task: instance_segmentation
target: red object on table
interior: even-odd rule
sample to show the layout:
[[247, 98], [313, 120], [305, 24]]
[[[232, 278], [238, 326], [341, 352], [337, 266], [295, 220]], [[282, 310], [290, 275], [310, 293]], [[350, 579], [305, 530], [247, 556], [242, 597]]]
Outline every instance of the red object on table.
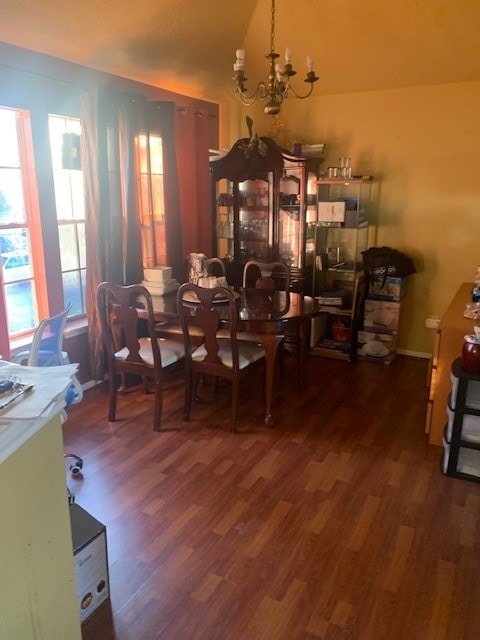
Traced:
[[480, 373], [480, 343], [466, 340], [463, 345], [462, 352], [461, 356], [464, 369], [468, 372], [473, 373]]

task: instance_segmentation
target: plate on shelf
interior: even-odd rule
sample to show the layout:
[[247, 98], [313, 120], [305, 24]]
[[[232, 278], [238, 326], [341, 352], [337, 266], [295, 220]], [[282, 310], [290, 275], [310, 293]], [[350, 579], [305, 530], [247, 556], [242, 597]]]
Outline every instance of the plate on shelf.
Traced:
[[325, 148], [325, 144], [309, 144], [305, 145], [302, 145], [302, 155], [309, 157], [315, 157], [322, 154]]
[[375, 357], [385, 357], [389, 352], [388, 348], [381, 342], [377, 340], [370, 340], [364, 347], [364, 351], [368, 356]]
[[[190, 290], [184, 293], [183, 300], [187, 302], [198, 304], [199, 300], [195, 293]], [[228, 297], [224, 294], [222, 295], [218, 294], [213, 300], [213, 303], [224, 303], [228, 301]], [[232, 292], [235, 299], [238, 299], [240, 296], [240, 294], [236, 292]]]

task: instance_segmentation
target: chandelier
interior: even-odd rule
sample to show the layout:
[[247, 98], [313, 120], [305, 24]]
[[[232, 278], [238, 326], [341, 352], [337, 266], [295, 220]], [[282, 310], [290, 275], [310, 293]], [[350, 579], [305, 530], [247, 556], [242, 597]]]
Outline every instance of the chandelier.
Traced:
[[318, 80], [313, 69], [313, 62], [311, 56], [307, 56], [307, 73], [304, 81], [310, 85], [309, 89], [305, 95], [299, 95], [290, 84], [290, 80], [296, 73], [291, 64], [291, 50], [287, 47], [285, 54], [285, 66], [275, 61], [280, 57], [275, 51], [274, 37], [275, 17], [275, 0], [271, 1], [271, 11], [270, 52], [264, 55], [269, 61], [268, 82], [260, 81], [253, 93], [249, 95], [245, 83], [247, 79], [244, 74], [245, 51], [241, 49], [236, 51], [236, 61], [233, 66], [235, 74], [234, 79], [236, 83], [235, 92], [239, 94], [241, 101], [244, 105], [250, 105], [258, 100], [265, 101], [264, 112], [268, 115], [277, 115], [280, 111], [283, 100], [291, 94], [300, 99], [307, 98], [312, 92], [314, 83]]

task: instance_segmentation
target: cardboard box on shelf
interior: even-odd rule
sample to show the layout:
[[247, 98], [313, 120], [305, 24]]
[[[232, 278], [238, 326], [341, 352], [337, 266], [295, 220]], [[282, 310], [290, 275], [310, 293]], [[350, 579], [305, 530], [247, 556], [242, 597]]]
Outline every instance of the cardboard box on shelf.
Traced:
[[365, 360], [385, 364], [390, 364], [395, 359], [397, 344], [397, 332], [385, 333], [358, 331], [357, 356], [359, 360]]
[[364, 331], [387, 332], [397, 331], [399, 326], [400, 307], [401, 303], [392, 301], [367, 299], [365, 300], [364, 323]]
[[400, 301], [405, 296], [407, 283], [407, 279], [403, 278], [376, 276], [371, 276], [369, 282], [368, 298], [381, 300]]

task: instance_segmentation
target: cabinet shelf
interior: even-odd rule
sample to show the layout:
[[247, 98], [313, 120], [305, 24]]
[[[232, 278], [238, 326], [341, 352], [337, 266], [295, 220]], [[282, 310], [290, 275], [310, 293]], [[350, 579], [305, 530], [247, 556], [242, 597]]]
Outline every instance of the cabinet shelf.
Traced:
[[281, 205], [279, 210], [286, 212], [292, 219], [299, 220], [300, 214], [300, 206], [298, 205]]
[[355, 178], [349, 179], [342, 178], [328, 179], [321, 178], [316, 181], [317, 193], [316, 214], [314, 218], [309, 218], [306, 232], [309, 261], [312, 273], [312, 293], [316, 297], [324, 293], [344, 289], [352, 293], [343, 304], [349, 306], [338, 310], [325, 309], [326, 305], [322, 306], [322, 315], [327, 317], [327, 322], [320, 317], [312, 322], [312, 355], [329, 355], [330, 351], [336, 352], [339, 347], [319, 350], [315, 342], [321, 343], [323, 337], [333, 337], [333, 329], [336, 316], [340, 321], [347, 322], [350, 329], [350, 336], [346, 347], [348, 359], [356, 358], [358, 333], [363, 317], [363, 302], [365, 298], [367, 285], [363, 271], [363, 253], [368, 247], [369, 212], [372, 188], [370, 179]]
[[351, 358], [348, 348], [338, 347], [324, 343], [320, 343], [316, 346], [310, 350], [311, 355], [331, 358], [348, 361], [352, 359]]
[[330, 184], [334, 185], [343, 184], [347, 185], [350, 184], [355, 184], [373, 182], [373, 176], [363, 176], [347, 178], [343, 177], [335, 178], [324, 178], [320, 177], [317, 182], [323, 184]]
[[346, 308], [330, 307], [327, 305], [320, 305], [319, 309], [320, 313], [326, 313], [332, 315], [344, 316], [345, 317], [350, 318], [352, 314], [352, 308]]

